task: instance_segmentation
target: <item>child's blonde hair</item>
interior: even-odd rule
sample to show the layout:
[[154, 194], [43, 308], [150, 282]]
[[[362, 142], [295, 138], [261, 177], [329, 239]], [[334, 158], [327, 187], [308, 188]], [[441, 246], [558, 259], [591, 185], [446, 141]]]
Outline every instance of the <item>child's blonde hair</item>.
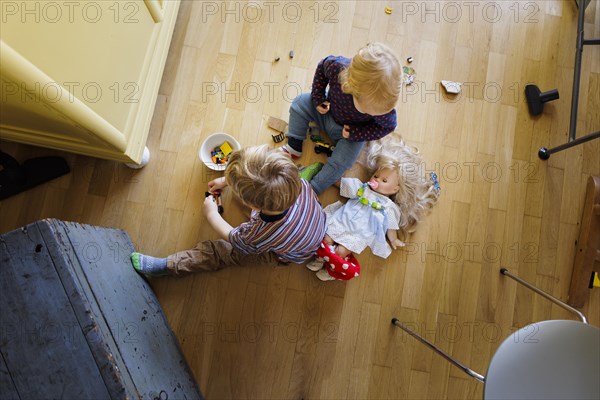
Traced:
[[389, 47], [381, 43], [370, 43], [361, 48], [353, 58], [349, 67], [340, 73], [339, 80], [343, 92], [351, 95], [364, 104], [373, 104], [383, 111], [388, 112], [393, 109], [401, 93], [402, 81], [402, 68], [396, 56]]
[[225, 172], [226, 181], [236, 195], [246, 204], [263, 211], [285, 211], [295, 203], [302, 189], [298, 168], [284, 152], [270, 148], [267, 144], [243, 149], [232, 153], [229, 159]]
[[368, 150], [367, 168], [372, 172], [386, 168], [394, 169], [398, 172], [400, 179], [400, 191], [389, 197], [400, 207], [400, 217], [399, 226], [400, 230], [409, 233], [414, 231], [416, 226], [438, 201], [439, 193], [434, 186], [430, 176], [426, 173], [424, 164], [417, 148], [406, 145], [399, 135], [389, 135], [379, 140], [370, 142]]

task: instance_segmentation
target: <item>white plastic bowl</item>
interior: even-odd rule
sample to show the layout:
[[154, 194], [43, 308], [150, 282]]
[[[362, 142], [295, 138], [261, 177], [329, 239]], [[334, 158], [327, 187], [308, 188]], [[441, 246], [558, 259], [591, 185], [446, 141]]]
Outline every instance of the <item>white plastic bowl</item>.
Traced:
[[210, 135], [205, 139], [200, 148], [199, 153], [199, 158], [209, 169], [217, 171], [221, 171], [225, 170], [226, 164], [217, 164], [213, 163], [210, 152], [216, 147], [221, 145], [225, 142], [229, 143], [233, 151], [236, 151], [241, 149], [239, 142], [232, 136], [226, 133], [219, 132]]

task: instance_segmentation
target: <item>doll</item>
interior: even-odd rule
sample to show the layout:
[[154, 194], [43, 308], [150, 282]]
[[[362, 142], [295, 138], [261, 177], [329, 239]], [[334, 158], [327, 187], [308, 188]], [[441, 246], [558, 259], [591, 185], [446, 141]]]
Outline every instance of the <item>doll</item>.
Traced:
[[[327, 223], [327, 233], [324, 239], [324, 244], [330, 246], [330, 250], [342, 259], [348, 260], [352, 252], [358, 254], [368, 246], [376, 257], [387, 258], [394, 249], [405, 246], [404, 242], [398, 237], [398, 233], [405, 235], [411, 232], [424, 214], [428, 212], [438, 200], [439, 186], [426, 175], [417, 149], [406, 145], [399, 137], [389, 137], [373, 143], [369, 146], [367, 158], [367, 168], [373, 172], [371, 178], [365, 183], [355, 178], [342, 178], [340, 186], [340, 195], [350, 199], [345, 203], [337, 202], [326, 207]], [[327, 280], [334, 279], [324, 266], [323, 259], [317, 259], [306, 266], [317, 273], [318, 279]], [[326, 264], [333, 269], [333, 265]]]

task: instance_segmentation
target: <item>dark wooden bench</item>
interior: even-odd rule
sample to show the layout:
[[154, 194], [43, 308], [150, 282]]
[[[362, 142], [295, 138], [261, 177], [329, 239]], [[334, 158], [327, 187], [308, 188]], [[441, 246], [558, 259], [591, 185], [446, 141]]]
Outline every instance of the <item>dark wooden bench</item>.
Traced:
[[203, 399], [158, 302], [147, 282], [132, 269], [128, 256], [134, 248], [125, 231], [54, 220], [43, 220], [0, 236], [0, 399]]

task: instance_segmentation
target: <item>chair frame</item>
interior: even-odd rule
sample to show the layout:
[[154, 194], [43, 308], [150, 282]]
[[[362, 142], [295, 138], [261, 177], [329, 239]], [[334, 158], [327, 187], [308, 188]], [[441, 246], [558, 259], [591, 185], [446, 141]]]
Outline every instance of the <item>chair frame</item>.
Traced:
[[[468, 375], [483, 383], [485, 382], [486, 377], [483, 375], [471, 369], [460, 362], [434, 344], [400, 322], [399, 319], [394, 317], [391, 321], [392, 324], [400, 328], [419, 341], [437, 353], [451, 363], [460, 369]], [[561, 300], [545, 292], [519, 277], [513, 274], [506, 268], [501, 268], [500, 273], [514, 280], [518, 283], [524, 286], [577, 316], [584, 324], [588, 324], [587, 318], [583, 313], [567, 304]]]

